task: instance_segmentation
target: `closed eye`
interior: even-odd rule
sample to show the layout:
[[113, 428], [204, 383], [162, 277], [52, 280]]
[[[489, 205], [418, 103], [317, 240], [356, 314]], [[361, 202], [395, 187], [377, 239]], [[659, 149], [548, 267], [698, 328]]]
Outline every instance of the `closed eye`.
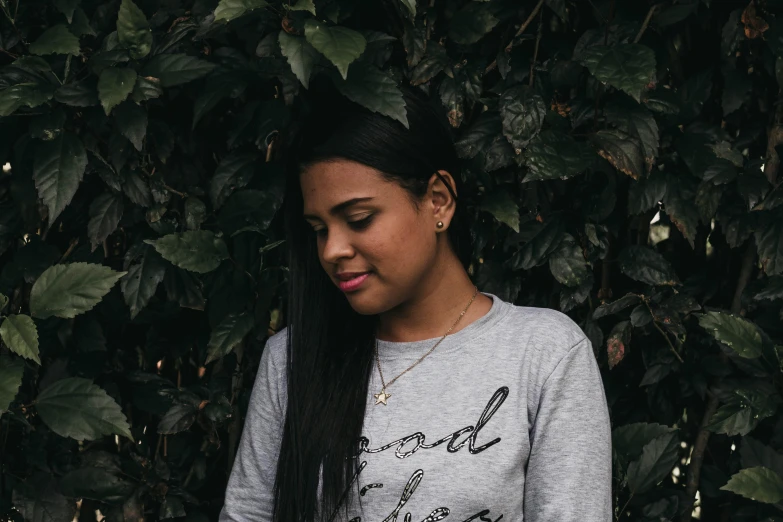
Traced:
[[[356, 230], [362, 230], [367, 228], [371, 223], [375, 215], [371, 214], [366, 217], [362, 219], [348, 222], [350, 227]], [[321, 228], [319, 229], [314, 229], [315, 234], [321, 236], [325, 236], [327, 232], [327, 228]]]

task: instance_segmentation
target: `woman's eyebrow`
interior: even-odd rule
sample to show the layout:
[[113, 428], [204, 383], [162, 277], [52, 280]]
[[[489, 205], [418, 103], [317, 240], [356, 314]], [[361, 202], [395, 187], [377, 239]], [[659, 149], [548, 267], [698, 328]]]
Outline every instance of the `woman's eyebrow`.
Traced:
[[[335, 215], [356, 204], [374, 199], [373, 197], [356, 197], [358, 198], [353, 198], [340, 203], [333, 206], [329, 211], [330, 215]], [[307, 219], [320, 219], [316, 216], [308, 214], [304, 214], [303, 217]]]

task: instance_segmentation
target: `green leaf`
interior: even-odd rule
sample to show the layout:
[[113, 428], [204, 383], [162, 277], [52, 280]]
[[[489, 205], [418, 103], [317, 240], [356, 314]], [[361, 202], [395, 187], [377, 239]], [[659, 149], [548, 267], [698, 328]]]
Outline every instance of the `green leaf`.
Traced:
[[36, 55], [61, 54], [68, 54], [78, 56], [80, 53], [79, 39], [69, 31], [67, 27], [61, 23], [48, 29], [41, 34], [36, 41], [29, 45], [29, 52]]
[[628, 215], [640, 214], [657, 206], [659, 202], [663, 199], [667, 189], [666, 178], [655, 169], [648, 178], [642, 177], [631, 181], [629, 185], [628, 200]]
[[207, 348], [208, 353], [205, 365], [230, 353], [244, 338], [252, 329], [254, 325], [253, 315], [246, 312], [238, 314], [229, 314], [212, 332]]
[[331, 74], [330, 78], [341, 93], [349, 99], [365, 107], [371, 111], [382, 114], [398, 121], [408, 128], [408, 122], [405, 104], [402, 94], [395, 81], [384, 72], [372, 65], [362, 62], [356, 62], [351, 69], [351, 74], [346, 81], [337, 74]]
[[416, 0], [401, 0], [402, 4], [410, 11], [410, 15], [415, 18], [416, 14]]
[[592, 273], [586, 262], [582, 249], [572, 236], [566, 234], [563, 240], [558, 247], [549, 258], [549, 266], [552, 274], [558, 282], [568, 287], [575, 287], [579, 286], [589, 279]]
[[670, 432], [657, 437], [644, 446], [641, 457], [629, 465], [627, 473], [629, 490], [634, 496], [643, 493], [651, 489], [668, 475], [679, 457], [680, 443], [676, 432]]
[[517, 85], [505, 91], [498, 102], [503, 125], [503, 133], [513, 146], [521, 151], [540, 131], [547, 113], [547, 107], [542, 97], [527, 86], [521, 86]]
[[772, 504], [776, 504], [783, 501], [783, 477], [771, 469], [761, 466], [743, 469], [732, 476], [728, 483], [718, 489], [723, 490], [730, 491], [749, 499]]
[[158, 79], [153, 77], [142, 77], [138, 77], [132, 93], [131, 97], [134, 102], [139, 103], [162, 96], [163, 92]]
[[0, 336], [11, 351], [19, 355], [35, 362], [40, 365], [38, 333], [36, 326], [31, 317], [24, 315], [10, 315], [5, 318], [0, 326]]
[[123, 213], [123, 203], [121, 195], [108, 192], [102, 194], [95, 198], [91, 204], [89, 209], [90, 219], [87, 226], [88, 236], [91, 243], [91, 251], [94, 251], [110, 234], [116, 230]]
[[144, 240], [144, 242], [153, 246], [168, 261], [184, 269], [199, 273], [207, 273], [217, 268], [222, 261], [229, 258], [228, 250], [224, 241], [212, 232], [203, 230], [169, 234], [157, 240]]
[[30, 309], [33, 316], [42, 319], [54, 316], [64, 318], [72, 318], [93, 308], [109, 291], [119, 278], [127, 273], [115, 271], [105, 266], [83, 262], [74, 263], [54, 265], [43, 272], [33, 285], [30, 296]]
[[506, 189], [499, 187], [494, 190], [483, 197], [479, 208], [488, 212], [494, 216], [499, 221], [507, 225], [516, 232], [519, 232], [519, 228], [520, 222], [518, 205]]
[[641, 143], [638, 138], [617, 129], [607, 129], [599, 131], [590, 137], [591, 140], [596, 147], [598, 154], [607, 160], [616, 168], [622, 172], [636, 179], [644, 175], [644, 160]]
[[410, 74], [410, 83], [415, 86], [426, 82], [433, 78], [449, 66], [449, 59], [445, 48], [434, 41], [428, 40], [426, 44], [426, 52], [423, 58], [419, 61]]
[[539, 227], [537, 232], [513, 257], [511, 261], [513, 270], [519, 269], [528, 270], [546, 261], [549, 255], [556, 250], [560, 243], [564, 238], [564, 225], [562, 219], [550, 218], [543, 225]]
[[769, 220], [755, 232], [756, 241], [759, 258], [764, 271], [768, 275], [776, 275], [783, 274], [783, 222], [780, 217], [783, 213], [778, 212], [774, 218]]
[[672, 286], [681, 284], [674, 270], [668, 261], [661, 255], [650, 248], [639, 245], [630, 245], [621, 252], [618, 260], [620, 265], [620, 269], [624, 274], [633, 279], [651, 285], [661, 285]]
[[290, 8], [291, 11], [298, 11], [302, 10], [310, 12], [314, 16], [316, 16], [316, 9], [313, 0], [297, 0], [297, 2], [292, 6]]
[[60, 491], [69, 498], [85, 498], [113, 504], [121, 503], [132, 494], [136, 486], [131, 482], [125, 480], [108, 470], [98, 467], [85, 467], [69, 472], [60, 479]]
[[640, 299], [636, 294], [627, 294], [621, 298], [609, 303], [605, 303], [599, 306], [594, 310], [592, 318], [595, 319], [614, 314], [628, 307], [639, 303]]
[[261, 8], [269, 5], [263, 0], [220, 0], [216, 9], [215, 10], [215, 21], [222, 21], [220, 20], [230, 21], [243, 15], [252, 10]]
[[0, 416], [7, 411], [15, 398], [21, 385], [24, 371], [24, 363], [22, 359], [17, 357], [12, 357], [4, 355], [0, 355]]
[[77, 377], [59, 379], [41, 391], [36, 401], [36, 408], [42, 420], [58, 435], [79, 440], [95, 440], [107, 435], [115, 434], [124, 436], [133, 441], [128, 422], [119, 405], [103, 390], [88, 379]]
[[742, 318], [723, 312], [709, 311], [699, 317], [699, 325], [712, 334], [715, 339], [729, 346], [739, 355], [746, 358], [756, 358], [761, 356], [762, 350], [762, 337], [754, 324]]
[[588, 145], [576, 141], [568, 135], [554, 130], [545, 130], [532, 140], [525, 153], [526, 164], [529, 169], [528, 175], [524, 177], [523, 182], [553, 179], [566, 179], [582, 173], [592, 164], [594, 154]]
[[85, 107], [99, 104], [99, 100], [94, 81], [91, 86], [86, 82], [77, 82], [60, 86], [54, 93], [54, 98], [62, 104], [78, 107]]
[[482, 37], [488, 33], [499, 23], [499, 19], [495, 17], [490, 8], [483, 3], [479, 2], [470, 2], [463, 8], [454, 14], [449, 23], [449, 38], [456, 43], [463, 45], [470, 45], [479, 41]]
[[305, 88], [309, 88], [309, 80], [314, 66], [319, 60], [321, 55], [318, 52], [304, 37], [291, 35], [281, 30], [278, 38], [281, 52], [286, 58], [293, 72]]
[[105, 112], [108, 116], [112, 109], [126, 99], [133, 90], [137, 78], [137, 74], [133, 69], [127, 68], [107, 68], [101, 72], [98, 83], [98, 95]]
[[122, 0], [120, 7], [116, 25], [119, 44], [128, 50], [132, 59], [140, 59], [148, 55], [152, 47], [153, 39], [149, 24], [142, 10], [131, 0]]
[[4, 117], [9, 116], [18, 109], [24, 105], [31, 107], [36, 107], [44, 103], [53, 97], [55, 90], [53, 86], [39, 83], [30, 82], [14, 85], [0, 91], [0, 117]]
[[705, 428], [710, 431], [732, 436], [739, 435], [746, 435], [754, 429], [760, 421], [775, 414], [781, 401], [777, 395], [757, 390], [745, 388], [734, 389], [727, 400], [714, 414]]
[[73, 20], [73, 15], [76, 8], [79, 4], [81, 0], [54, 0], [53, 4], [57, 10], [64, 14], [69, 24], [71, 24]]
[[588, 49], [581, 61], [597, 79], [625, 92], [634, 98], [637, 102], [641, 102], [641, 96], [647, 85], [652, 79], [655, 71], [656, 64], [654, 51], [640, 44], [627, 43], [611, 47], [597, 46]]
[[77, 136], [70, 132], [63, 132], [60, 136], [50, 141], [40, 142], [37, 147], [33, 168], [33, 176], [38, 193], [49, 211], [48, 223], [53, 223], [64, 209], [71, 201], [76, 192], [83, 177], [88, 161], [85, 149]]
[[365, 51], [366, 41], [362, 34], [346, 27], [330, 26], [323, 22], [319, 22], [309, 18], [305, 23], [305, 37], [309, 43], [335, 65], [343, 79], [346, 79], [349, 66], [354, 61]]
[[219, 73], [213, 74], [206, 80], [204, 88], [201, 94], [196, 100], [194, 104], [194, 111], [192, 128], [194, 128], [204, 115], [212, 109], [223, 99], [227, 97], [235, 98], [241, 95], [247, 87], [247, 83], [244, 78], [244, 75], [235, 71], [222, 71]]
[[175, 434], [187, 430], [193, 423], [196, 419], [198, 411], [194, 406], [187, 404], [176, 404], [171, 407], [161, 419], [156, 430], [160, 434]]
[[70, 501], [57, 491], [57, 483], [50, 473], [35, 471], [33, 475], [23, 482], [19, 481], [13, 490], [12, 502], [14, 509], [20, 513], [24, 520], [32, 522], [57, 522], [73, 520], [76, 510], [76, 504]]
[[640, 143], [644, 162], [649, 166], [653, 165], [658, 155], [659, 141], [659, 131], [657, 123], [653, 115], [642, 106], [632, 102], [625, 97], [608, 103], [605, 109], [605, 114], [608, 121], [626, 134], [637, 138]]
[[164, 278], [166, 270], [166, 265], [158, 254], [152, 248], [147, 246], [139, 262], [130, 266], [125, 276], [120, 280], [121, 290], [126, 303], [130, 309], [131, 320], [135, 319], [139, 312], [147, 305], [154, 294], [159, 284]]
[[635, 460], [641, 456], [644, 447], [654, 439], [664, 434], [671, 433], [674, 429], [664, 425], [656, 423], [637, 422], [617, 427], [612, 430], [612, 446], [615, 452], [629, 460]]
[[215, 173], [210, 182], [210, 198], [215, 209], [219, 209], [234, 190], [241, 188], [248, 184], [254, 175], [258, 161], [258, 154], [250, 152], [246, 153], [240, 153], [234, 152], [222, 159], [218, 165]]
[[163, 54], [152, 57], [142, 70], [141, 75], [147, 77], [153, 77], [159, 79], [162, 87], [169, 87], [189, 82], [202, 77], [209, 73], [215, 68], [215, 64], [184, 54]]
[[147, 126], [147, 111], [130, 101], [125, 101], [118, 106], [114, 112], [118, 130], [124, 136], [133, 144], [137, 151], [142, 151], [143, 141], [146, 134]]

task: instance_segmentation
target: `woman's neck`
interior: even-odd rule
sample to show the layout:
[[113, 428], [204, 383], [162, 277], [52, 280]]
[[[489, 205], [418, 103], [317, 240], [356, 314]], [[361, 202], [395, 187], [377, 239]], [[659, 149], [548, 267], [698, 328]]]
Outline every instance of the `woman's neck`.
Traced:
[[[442, 277], [431, 278], [418, 293], [396, 307], [380, 314], [377, 337], [382, 340], [394, 342], [409, 342], [443, 336], [459, 317], [470, 301], [476, 289], [460, 263], [457, 270], [441, 270]], [[455, 333], [486, 314], [492, 306], [492, 299], [479, 291], [463, 316], [449, 334]]]

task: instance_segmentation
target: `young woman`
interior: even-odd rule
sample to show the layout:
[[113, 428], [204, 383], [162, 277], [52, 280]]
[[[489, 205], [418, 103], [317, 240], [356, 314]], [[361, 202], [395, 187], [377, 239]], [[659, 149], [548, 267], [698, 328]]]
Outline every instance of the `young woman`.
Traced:
[[334, 95], [316, 102], [292, 152], [293, 161], [284, 203], [290, 266], [286, 328], [267, 339], [220, 518], [222, 522], [405, 521], [611, 522], [612, 518], [610, 419], [603, 385], [590, 342], [574, 321], [556, 310], [515, 305], [476, 288], [467, 272], [473, 250], [460, 196], [459, 164], [444, 114], [420, 90], [405, 88], [404, 95], [410, 128]]

